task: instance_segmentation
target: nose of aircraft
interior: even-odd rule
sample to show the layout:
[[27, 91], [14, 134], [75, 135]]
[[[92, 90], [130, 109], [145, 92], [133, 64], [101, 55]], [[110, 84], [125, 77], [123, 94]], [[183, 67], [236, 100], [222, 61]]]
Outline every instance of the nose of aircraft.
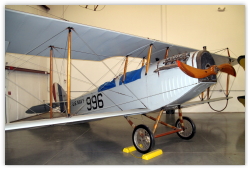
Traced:
[[190, 66], [181, 62], [182, 61], [177, 60], [177, 66], [185, 73], [191, 77], [196, 78], [198, 78], [200, 82], [212, 82], [216, 81], [216, 75], [218, 72], [219, 71], [227, 73], [235, 77], [236, 77], [236, 73], [234, 68], [229, 64], [227, 63], [216, 66], [214, 63], [214, 61], [211, 55], [209, 55], [202, 53], [201, 55], [197, 56], [197, 68]]
[[[207, 69], [216, 64], [215, 63], [215, 62], [212, 56], [208, 51], [204, 50], [200, 51], [199, 51], [196, 58], [197, 65], [197, 69]], [[207, 82], [207, 81], [211, 82], [211, 81], [215, 82], [217, 81], [216, 76], [217, 75], [210, 75], [208, 76], [203, 78], [199, 78], [199, 81], [202, 82]]]

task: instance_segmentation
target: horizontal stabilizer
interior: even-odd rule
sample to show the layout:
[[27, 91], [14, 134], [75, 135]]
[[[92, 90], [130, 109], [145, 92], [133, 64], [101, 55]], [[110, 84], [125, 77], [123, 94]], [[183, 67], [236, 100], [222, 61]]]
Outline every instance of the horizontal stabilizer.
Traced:
[[[35, 106], [32, 107], [27, 110], [26, 113], [30, 114], [39, 113], [45, 113], [50, 111], [50, 104], [48, 103], [44, 104], [43, 104]], [[53, 103], [52, 106], [52, 108], [58, 107], [59, 105], [59, 103]]]
[[[54, 101], [56, 102], [52, 103], [52, 108], [55, 108], [60, 106], [60, 111], [63, 112], [65, 111], [65, 108], [67, 104], [66, 100], [68, 99], [66, 97], [67, 95], [65, 91], [58, 83], [54, 83], [53, 86], [53, 92], [52, 90]], [[50, 111], [50, 103], [46, 103], [44, 104], [33, 106], [26, 111], [26, 113], [30, 114], [39, 113], [45, 113]]]
[[5, 130], [11, 130], [27, 128], [38, 127], [52, 125], [58, 124], [62, 124], [74, 122], [85, 121], [100, 119], [111, 117], [127, 115], [141, 114], [146, 113], [150, 111], [149, 109], [133, 109], [135, 110], [121, 111], [113, 112], [97, 113], [82, 115], [75, 116], [68, 118], [64, 117], [49, 119], [34, 120], [30, 121], [26, 121], [11, 123], [5, 125]]

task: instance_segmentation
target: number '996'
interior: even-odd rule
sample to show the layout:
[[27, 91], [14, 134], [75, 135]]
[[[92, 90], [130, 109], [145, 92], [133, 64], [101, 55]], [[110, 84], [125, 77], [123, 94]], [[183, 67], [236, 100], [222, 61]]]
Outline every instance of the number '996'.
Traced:
[[86, 100], [87, 106], [88, 104], [87, 108], [90, 112], [91, 109], [95, 109], [94, 110], [98, 108], [103, 108], [104, 104], [102, 99], [100, 98], [102, 98], [102, 94], [100, 93], [96, 95], [94, 95], [91, 97], [87, 97]]

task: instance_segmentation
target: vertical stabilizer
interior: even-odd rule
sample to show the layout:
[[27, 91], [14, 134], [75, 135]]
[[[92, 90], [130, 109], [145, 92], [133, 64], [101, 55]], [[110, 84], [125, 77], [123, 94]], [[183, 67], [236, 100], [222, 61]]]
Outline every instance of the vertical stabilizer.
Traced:
[[54, 83], [53, 86], [53, 97], [55, 102], [60, 102], [60, 110], [61, 112], [65, 112], [66, 111], [67, 101], [66, 103], [67, 97], [67, 95], [65, 91], [58, 83]]

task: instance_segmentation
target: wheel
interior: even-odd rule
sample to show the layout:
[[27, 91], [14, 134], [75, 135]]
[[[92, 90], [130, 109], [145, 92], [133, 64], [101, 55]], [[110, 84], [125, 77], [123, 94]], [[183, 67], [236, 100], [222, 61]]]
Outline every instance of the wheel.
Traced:
[[135, 147], [140, 153], [146, 153], [151, 151], [155, 144], [155, 140], [153, 134], [150, 129], [146, 126], [141, 124], [135, 127], [132, 136], [132, 140]]
[[[177, 132], [177, 134], [180, 138], [188, 140], [192, 138], [193, 138], [194, 134], [195, 136], [196, 131], [196, 127], [194, 123], [190, 118], [183, 116], [184, 127], [185, 129], [183, 131]], [[175, 127], [180, 128], [181, 128], [181, 125], [180, 120], [179, 118], [176, 122]]]

